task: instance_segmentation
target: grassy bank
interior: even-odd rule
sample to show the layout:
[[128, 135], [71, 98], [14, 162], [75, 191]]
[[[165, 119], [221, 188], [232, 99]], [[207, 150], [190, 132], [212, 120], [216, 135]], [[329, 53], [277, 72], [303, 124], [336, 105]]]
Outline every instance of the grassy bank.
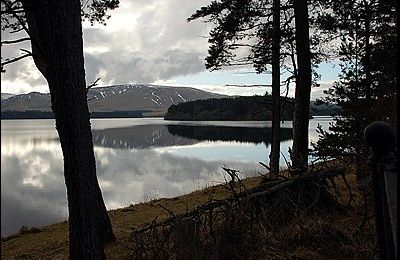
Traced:
[[[241, 244], [236, 246], [242, 252], [234, 252], [258, 259], [278, 259], [296, 257], [307, 259], [344, 258], [373, 258], [375, 238], [373, 218], [367, 218], [366, 223], [362, 225], [364, 213], [363, 209], [364, 197], [362, 191], [357, 188], [355, 177], [350, 174], [347, 178], [352, 189], [352, 201], [348, 206], [349, 196], [347, 187], [341, 178], [336, 178], [335, 196], [340, 204], [334, 207], [329, 205], [314, 205], [313, 210], [306, 214], [307, 208], [299, 208], [294, 211], [292, 202], [299, 192], [295, 187], [268, 198], [272, 211], [264, 212], [264, 217], [251, 222], [248, 227], [244, 226], [247, 218], [247, 208], [240, 207], [230, 208], [230, 214], [235, 210], [235, 224], [216, 220], [215, 229], [216, 234], [211, 236], [202, 230], [202, 243], [211, 243], [219, 248], [223, 248], [226, 243], [225, 232], [240, 232]], [[117, 240], [115, 243], [106, 246], [105, 251], [108, 259], [142, 258], [135, 251], [138, 245], [132, 238], [133, 230], [140, 229], [155, 221], [160, 222], [171, 217], [171, 212], [177, 215], [186, 213], [212, 200], [219, 200], [232, 196], [232, 192], [223, 185], [217, 185], [174, 198], [156, 200], [111, 211], [109, 213]], [[1, 246], [1, 259], [68, 259], [68, 228], [67, 221], [37, 229], [26, 229], [18, 234], [2, 239]], [[167, 245], [168, 249], [163, 249], [163, 255], [173, 258], [178, 258], [183, 256], [170, 251], [180, 249], [176, 238], [185, 232], [175, 234], [173, 245]], [[263, 182], [262, 177], [247, 178], [242, 181], [243, 185], [246, 189], [257, 187]], [[208, 256], [221, 256], [221, 252], [207, 252]], [[198, 252], [204, 256], [204, 252]], [[187, 237], [184, 242], [188, 243]], [[227, 248], [221, 250], [231, 250]]]

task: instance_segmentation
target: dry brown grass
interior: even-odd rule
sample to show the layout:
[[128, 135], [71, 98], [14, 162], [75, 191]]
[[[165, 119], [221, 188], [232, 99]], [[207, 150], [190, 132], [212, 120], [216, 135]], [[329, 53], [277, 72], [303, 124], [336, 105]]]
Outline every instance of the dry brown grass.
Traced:
[[[299, 215], [284, 221], [277, 221], [275, 228], [263, 229], [256, 225], [252, 229], [245, 237], [247, 241], [243, 246], [248, 259], [285, 259], [289, 258], [302, 259], [322, 259], [333, 258], [370, 259], [375, 257], [374, 250], [375, 237], [373, 219], [369, 219], [363, 227], [359, 229], [363, 213], [362, 209], [363, 197], [361, 193], [356, 187], [356, 182], [354, 176], [350, 174], [349, 181], [354, 194], [353, 203], [343, 211], [327, 211], [323, 214]], [[132, 256], [130, 235], [133, 230], [141, 228], [149, 224], [157, 217], [157, 222], [166, 219], [171, 216], [163, 207], [167, 208], [177, 214], [182, 214], [213, 199], [221, 199], [231, 195], [221, 184], [175, 198], [154, 200], [149, 202], [135, 205], [126, 208], [109, 211], [109, 213], [117, 240], [116, 242], [106, 246], [105, 251], [108, 259], [126, 259]], [[1, 241], [1, 259], [68, 259], [68, 229], [67, 222], [60, 223], [40, 228], [40, 232], [33, 233], [17, 234]], [[337, 186], [340, 198], [345, 205], [348, 200], [348, 195], [344, 182], [338, 181]], [[260, 185], [261, 177], [243, 179], [244, 184], [248, 189]]]

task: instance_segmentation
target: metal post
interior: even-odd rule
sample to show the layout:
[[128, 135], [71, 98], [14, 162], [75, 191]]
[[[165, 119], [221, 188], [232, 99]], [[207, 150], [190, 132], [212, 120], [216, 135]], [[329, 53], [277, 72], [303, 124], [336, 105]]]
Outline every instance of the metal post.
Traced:
[[364, 131], [364, 137], [372, 152], [371, 156], [367, 160], [372, 169], [372, 177], [375, 201], [376, 223], [381, 259], [397, 259], [397, 162], [395, 153], [397, 153], [395, 143], [395, 137], [393, 129], [390, 125], [384, 122], [377, 121], [367, 126]]

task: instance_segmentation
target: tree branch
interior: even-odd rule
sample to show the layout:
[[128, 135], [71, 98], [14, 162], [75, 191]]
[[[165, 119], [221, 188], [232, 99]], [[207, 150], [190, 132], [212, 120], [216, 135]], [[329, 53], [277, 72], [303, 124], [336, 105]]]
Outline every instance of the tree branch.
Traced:
[[24, 28], [20, 28], [9, 32], [11, 34], [13, 34], [24, 30]]
[[271, 85], [263, 84], [255, 84], [251, 85], [237, 84], [227, 84], [224, 86], [239, 87], [271, 87]]
[[23, 38], [13, 40], [9, 40], [1, 41], [2, 46], [4, 44], [13, 44], [25, 41], [31, 40], [31, 38], [27, 37]]
[[98, 78], [92, 83], [86, 87], [86, 92], [87, 94], [90, 89], [91, 88], [99, 84], [96, 83], [102, 78], [100, 77]]
[[31, 53], [27, 53], [27, 54], [19, 56], [19, 57], [14, 58], [10, 59], [6, 59], [6, 61], [2, 62], [1, 61], [1, 65], [2, 67], [6, 65], [20, 60], [24, 58], [32, 56], [32, 54]]
[[26, 26], [24, 22], [18, 14], [13, 10], [12, 5], [11, 5], [6, 1], [4, 1], [4, 2], [8, 9], [6, 10], [8, 11], [12, 12], [11, 13], [17, 20], [21, 26], [22, 28], [9, 33], [14, 33], [18, 31], [25, 30], [25, 31], [31, 38], [31, 35], [29, 30]]
[[249, 65], [253, 64], [249, 61], [250, 62], [243, 62], [231, 63], [225, 64], [223, 65], [234, 66], [240, 66]]
[[16, 13], [15, 14], [19, 13], [23, 13], [25, 12], [22, 8], [16, 9], [8, 9], [10, 8], [7, 9], [2, 11], [1, 13], [4, 14], [12, 14]]
[[19, 49], [23, 52], [24, 52], [28, 54], [32, 55], [32, 52], [28, 50], [20, 48], [22, 49]]

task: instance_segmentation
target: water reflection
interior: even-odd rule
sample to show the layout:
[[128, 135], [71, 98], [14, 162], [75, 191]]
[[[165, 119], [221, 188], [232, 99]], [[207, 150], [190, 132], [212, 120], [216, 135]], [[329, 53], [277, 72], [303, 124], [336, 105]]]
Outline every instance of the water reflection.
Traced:
[[[256, 163], [248, 162], [236, 162], [229, 160], [216, 160], [210, 161], [189, 157], [179, 156], [151, 149], [137, 150], [117, 149], [95, 146], [95, 152], [99, 182], [103, 192], [103, 196], [108, 209], [121, 207], [155, 198], [177, 196], [223, 180], [223, 173], [220, 166], [224, 164], [240, 169], [249, 169], [248, 174], [254, 174], [261, 169]], [[26, 147], [23, 140], [12, 143], [15, 148], [12, 153], [2, 154], [1, 170], [2, 174], [1, 191], [1, 235], [5, 236], [17, 232], [22, 225], [39, 226], [67, 219], [67, 207], [65, 186], [63, 176], [63, 161], [60, 147], [55, 143], [54, 139], [50, 139], [47, 145], [30, 146]], [[23, 155], [17, 152], [24, 150]]]
[[[1, 174], [1, 234], [2, 236], [16, 232], [23, 225], [38, 226], [54, 222], [59, 220], [66, 216], [67, 212], [66, 203], [66, 194], [62, 171], [62, 164], [61, 149], [53, 144], [34, 146], [23, 146], [26, 144], [22, 140], [13, 144], [13, 149], [8, 149], [4, 152], [3, 139], [2, 137]], [[18, 151], [24, 151], [22, 154]]]
[[123, 149], [143, 149], [155, 147], [162, 147], [178, 145], [191, 145], [199, 142], [198, 141], [188, 138], [172, 135], [169, 131], [166, 125], [140, 125], [138, 126], [118, 128], [113, 128], [97, 130], [92, 130], [93, 138], [93, 142], [95, 146], [99, 146]]
[[[248, 175], [254, 175], [264, 170], [257, 161], [268, 162], [270, 131], [255, 123], [248, 125], [234, 122], [211, 126], [204, 123], [188, 123], [166, 122], [160, 119], [120, 120], [98, 119], [92, 121], [98, 177], [107, 208], [110, 209], [120, 207], [158, 197], [172, 197], [224, 180], [224, 174], [220, 167], [224, 164], [243, 171]], [[22, 225], [39, 226], [67, 219], [67, 207], [65, 185], [63, 175], [63, 161], [61, 149], [54, 126], [54, 120], [8, 120], [1, 123], [1, 235], [5, 236], [17, 232]], [[291, 129], [282, 130], [282, 149], [284, 153], [291, 144]]]
[[[239, 127], [217, 126], [203, 126], [181, 125], [168, 125], [168, 130], [171, 134], [196, 140], [203, 141], [226, 141], [247, 142], [256, 144], [260, 143], [271, 144], [272, 132], [271, 128], [249, 127]], [[280, 141], [288, 140], [292, 138], [292, 128], [282, 128], [281, 131]]]
[[[267, 145], [271, 143], [272, 132], [270, 128], [250, 127], [212, 126], [180, 125], [142, 125], [130, 127], [102, 129], [100, 130], [92, 130], [94, 146], [99, 146], [123, 149], [142, 149], [160, 147], [191, 145], [204, 141], [229, 141], [253, 143], [256, 144], [263, 143]], [[284, 127], [281, 131], [281, 141], [290, 140], [292, 137], [292, 129]]]

